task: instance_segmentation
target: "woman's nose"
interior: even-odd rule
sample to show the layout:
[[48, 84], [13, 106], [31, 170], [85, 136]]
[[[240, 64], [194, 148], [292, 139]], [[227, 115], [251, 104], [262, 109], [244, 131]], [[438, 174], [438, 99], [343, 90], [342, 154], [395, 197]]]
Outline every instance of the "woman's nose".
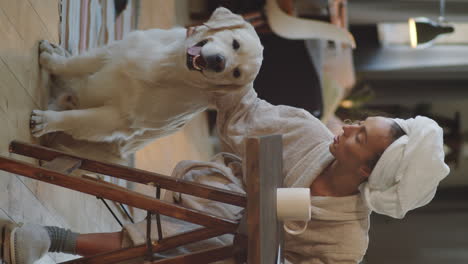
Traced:
[[355, 125], [344, 125], [343, 128], [343, 133], [345, 136], [349, 136], [353, 131], [353, 130], [357, 129], [357, 126]]

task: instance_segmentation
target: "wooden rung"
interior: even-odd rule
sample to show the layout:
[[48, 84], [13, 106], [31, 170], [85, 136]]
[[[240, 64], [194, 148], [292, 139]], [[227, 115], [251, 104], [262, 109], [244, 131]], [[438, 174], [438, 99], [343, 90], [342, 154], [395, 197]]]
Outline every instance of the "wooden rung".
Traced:
[[70, 174], [73, 170], [78, 169], [81, 165], [82, 161], [78, 159], [65, 156], [58, 156], [56, 158], [42, 166], [42, 167], [59, 172], [66, 174]]
[[106, 181], [102, 179], [93, 177], [89, 175], [84, 174], [80, 176], [84, 179], [90, 180], [111, 186], [115, 189], [119, 189], [123, 191], [129, 191], [129, 189], [113, 183]]

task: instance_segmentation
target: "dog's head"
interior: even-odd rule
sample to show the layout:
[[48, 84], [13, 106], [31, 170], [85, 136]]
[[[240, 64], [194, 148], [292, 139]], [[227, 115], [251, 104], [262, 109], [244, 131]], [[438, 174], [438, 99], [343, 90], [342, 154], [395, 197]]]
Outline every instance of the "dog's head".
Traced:
[[211, 89], [221, 92], [226, 92], [239, 89], [252, 82], [255, 78], [259, 71], [263, 57], [263, 48], [254, 28], [240, 16], [232, 13], [228, 9], [220, 7], [216, 9], [208, 21], [202, 25], [188, 29], [187, 33], [186, 60], [186, 65], [189, 70], [198, 72], [201, 78], [208, 82]]

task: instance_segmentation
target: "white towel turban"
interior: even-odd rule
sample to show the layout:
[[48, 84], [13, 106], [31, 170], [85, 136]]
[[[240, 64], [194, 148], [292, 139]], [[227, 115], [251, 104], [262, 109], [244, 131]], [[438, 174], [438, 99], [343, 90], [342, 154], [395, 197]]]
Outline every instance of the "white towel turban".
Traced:
[[425, 205], [431, 201], [435, 194], [439, 182], [449, 174], [449, 167], [444, 163], [443, 140], [443, 131], [434, 120], [421, 116], [416, 116], [418, 117], [405, 120], [401, 119], [393, 119], [403, 130], [406, 134], [392, 143], [383, 153], [372, 172], [367, 182], [361, 184], [360, 189], [363, 198], [369, 208], [378, 213], [387, 215], [396, 218], [403, 218], [408, 211]]

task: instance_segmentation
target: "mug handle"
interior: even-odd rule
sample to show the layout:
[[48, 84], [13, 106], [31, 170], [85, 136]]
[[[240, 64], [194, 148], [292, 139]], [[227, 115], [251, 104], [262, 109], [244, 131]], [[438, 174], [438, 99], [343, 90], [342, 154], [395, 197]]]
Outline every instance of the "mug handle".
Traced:
[[308, 225], [308, 221], [304, 221], [305, 224], [303, 228], [298, 230], [294, 230], [289, 228], [289, 226], [288, 228], [285, 222], [283, 225], [283, 227], [286, 232], [292, 235], [298, 235], [304, 233], [307, 229]]

